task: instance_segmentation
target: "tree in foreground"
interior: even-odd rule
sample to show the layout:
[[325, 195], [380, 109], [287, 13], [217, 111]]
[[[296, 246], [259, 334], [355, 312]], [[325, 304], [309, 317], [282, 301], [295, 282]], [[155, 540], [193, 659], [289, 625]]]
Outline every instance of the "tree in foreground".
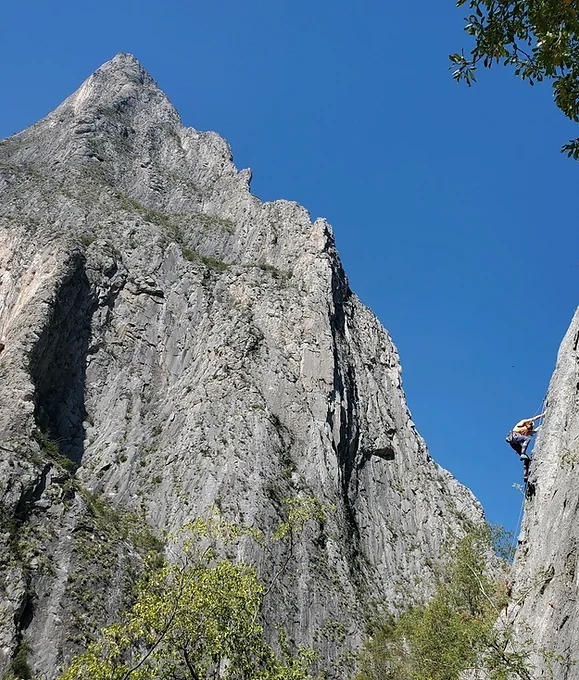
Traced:
[[[516, 76], [532, 85], [543, 80], [551, 82], [556, 105], [572, 121], [579, 122], [579, 5], [576, 0], [458, 0], [457, 7], [468, 6], [469, 14], [466, 18], [465, 31], [474, 39], [474, 45], [467, 56], [464, 51], [450, 55], [454, 70], [453, 77], [470, 85], [476, 80], [476, 72], [479, 65], [488, 68], [498, 64], [512, 67]], [[579, 161], [579, 137], [564, 145], [561, 150]]]
[[356, 680], [459, 680], [466, 671], [485, 670], [484, 676], [493, 680], [531, 680], [526, 651], [516, 649], [509, 629], [496, 625], [502, 609], [506, 603], [504, 575], [507, 564], [497, 564], [489, 571], [495, 536], [489, 527], [481, 527], [468, 534], [455, 549], [441, 576], [435, 595], [429, 603], [409, 610], [397, 619], [392, 618], [375, 626], [360, 656], [360, 672]]
[[[260, 532], [227, 523], [216, 516], [208, 520], [199, 519], [187, 525], [179, 560], [151, 559], [137, 588], [135, 603], [120, 622], [106, 627], [84, 653], [74, 658], [59, 680], [226, 680], [309, 680], [309, 669], [317, 656], [310, 648], [302, 648], [292, 654], [286, 636], [280, 633], [280, 654], [265, 641], [260, 616], [265, 589], [252, 566], [222, 558], [212, 546], [217, 541], [223, 544], [231, 543], [245, 537], [264, 543], [265, 538]], [[307, 521], [324, 513], [320, 506], [308, 499], [303, 503], [290, 505], [289, 518], [272, 537], [272, 541], [288, 538]]]

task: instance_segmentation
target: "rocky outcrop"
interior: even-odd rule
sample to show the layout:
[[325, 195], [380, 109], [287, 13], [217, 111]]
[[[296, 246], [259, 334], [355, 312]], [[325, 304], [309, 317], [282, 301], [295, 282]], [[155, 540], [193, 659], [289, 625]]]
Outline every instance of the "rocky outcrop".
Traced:
[[[228, 146], [217, 134], [184, 127], [165, 96], [133, 57], [122, 53], [103, 66], [46, 119], [0, 144], [0, 337], [7, 347], [0, 357], [0, 483], [3, 489], [4, 526], [39, 526], [34, 550], [45, 550], [51, 562], [44, 571], [27, 553], [13, 551], [14, 535], [6, 530], [4, 544], [0, 670], [8, 668], [19, 645], [30, 648], [28, 663], [51, 679], [73, 649], [83, 645], [72, 612], [91, 613], [93, 627], [115, 618], [138, 557], [124, 534], [108, 534], [96, 501], [142, 516], [153, 530], [173, 529], [216, 506], [225, 516], [268, 531], [284, 518], [284, 498], [311, 495], [333, 508], [326, 520], [304, 532], [291, 556], [282, 545], [271, 559], [253, 551], [240, 556], [256, 560], [265, 579], [290, 559], [282, 580], [267, 596], [265, 623], [282, 623], [297, 642], [316, 642], [325, 660], [335, 659], [338, 678], [349, 673], [339, 654], [357, 647], [372, 607], [394, 609], [429, 592], [444, 541], [482, 517], [475, 498], [432, 460], [409, 415], [402, 389], [398, 355], [389, 335], [349, 289], [328, 224], [290, 201], [263, 203], [249, 193], [250, 172], [235, 169]], [[70, 575], [83, 560], [117, 566], [119, 586], [111, 593], [94, 581], [85, 590], [85, 602], [71, 609]], [[74, 548], [76, 534], [107, 537], [108, 553], [95, 559]], [[62, 471], [67, 460], [79, 467], [75, 475]]]
[[524, 520], [512, 576], [514, 600], [508, 611], [508, 618], [515, 630], [515, 645], [519, 651], [527, 650], [534, 677], [546, 677], [562, 680], [577, 678], [579, 663], [579, 608], [578, 604], [579, 512], [577, 475], [579, 470], [579, 311], [578, 309], [559, 350], [556, 368], [550, 384], [546, 401], [547, 412], [536, 443], [530, 479], [533, 491], [526, 503]]

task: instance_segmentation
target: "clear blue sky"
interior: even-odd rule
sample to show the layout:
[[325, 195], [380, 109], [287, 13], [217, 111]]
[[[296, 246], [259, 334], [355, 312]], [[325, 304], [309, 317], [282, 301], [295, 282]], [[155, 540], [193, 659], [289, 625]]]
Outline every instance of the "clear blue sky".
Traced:
[[260, 0], [154, 1], [104, 0], [94, 3], [5, 0], [1, 5], [0, 138], [22, 129], [49, 112], [99, 66], [120, 51], [132, 52], [158, 81], [190, 127], [216, 130], [231, 143], [237, 168], [252, 167], [254, 192], [263, 199], [287, 198], [302, 203], [314, 217], [324, 216], [331, 222], [352, 289], [373, 309], [393, 337], [401, 353], [405, 388], [415, 422], [436, 460], [472, 489], [484, 505], [489, 520], [515, 529], [522, 496], [511, 485], [521, 479], [520, 463], [503, 439], [512, 422], [532, 414], [542, 401], [555, 361], [557, 348], [578, 303], [579, 237], [574, 199], [579, 185], [579, 165], [559, 153], [559, 146], [579, 133], [555, 108], [548, 86], [532, 88], [499, 71], [481, 74], [478, 85], [470, 89], [452, 82], [446, 57], [467, 43], [462, 31], [462, 13], [451, 0], [386, 3], [382, 0]]

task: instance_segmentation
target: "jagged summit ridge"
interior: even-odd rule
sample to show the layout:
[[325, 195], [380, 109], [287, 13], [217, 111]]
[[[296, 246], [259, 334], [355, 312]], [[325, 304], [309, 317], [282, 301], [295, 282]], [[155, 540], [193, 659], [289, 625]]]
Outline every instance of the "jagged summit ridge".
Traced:
[[[48, 123], [52, 126], [68, 121], [66, 117], [72, 113], [74, 125], [82, 126], [83, 118], [91, 118], [97, 114], [108, 115], [124, 113], [129, 118], [138, 114], [139, 109], [145, 108], [148, 116], [156, 118], [160, 123], [178, 124], [180, 120], [177, 112], [154, 80], [133, 55], [126, 53], [120, 53], [104, 64], [86, 79], [75, 92], [68, 97], [50, 114], [36, 125]], [[74, 132], [81, 134], [86, 131], [77, 127]], [[83, 124], [88, 127], [92, 121], [88, 121]]]
[[[215, 506], [228, 518], [267, 530], [284, 518], [283, 498], [312, 495], [334, 509], [326, 522], [307, 530], [290, 556], [283, 545], [269, 562], [260, 554], [249, 555], [266, 575], [288, 564], [279, 588], [267, 595], [266, 621], [283, 623], [297, 642], [319, 640], [325, 661], [358, 645], [372, 602], [394, 611], [411, 595], [418, 598], [430, 590], [443, 544], [483, 515], [473, 496], [431, 460], [406, 407], [397, 350], [385, 329], [350, 290], [327, 222], [311, 220], [305, 208], [288, 201], [263, 203], [249, 193], [249, 173], [235, 169], [228, 144], [217, 135], [183, 127], [162, 93], [133, 58], [121, 54], [98, 71], [45, 120], [0, 144], [0, 329], [7, 346], [0, 359], [0, 484], [6, 517], [18, 517], [23, 526], [40, 527], [37, 549], [58, 566], [49, 574], [15, 560], [2, 574], [14, 584], [1, 603], [7, 613], [0, 627], [0, 672], [22, 640], [30, 646], [33, 667], [53, 678], [58, 667], [98, 625], [115, 618], [120, 598], [111, 597], [85, 621], [70, 565], [84, 568], [76, 536], [98, 531], [84, 520], [85, 498], [35, 440], [56, 442], [60, 454], [80, 464], [74, 484], [144, 517], [155, 530], [171, 530]], [[116, 550], [119, 565], [128, 562], [126, 545]], [[12, 542], [0, 533], [0, 548], [8, 554]], [[337, 663], [337, 677], [348, 676], [348, 668]], [[95, 576], [95, 598], [102, 588]], [[343, 639], [330, 635], [339, 626]]]
[[[229, 144], [214, 132], [201, 132], [181, 124], [178, 114], [154, 81], [132, 55], [120, 54], [102, 66], [54, 111], [34, 126], [3, 142], [1, 159], [7, 168], [32, 169], [36, 177], [40, 173], [60, 199], [79, 198], [91, 211], [96, 185], [100, 186], [101, 200], [116, 202], [112, 212], [124, 209], [140, 211], [142, 217], [159, 221], [161, 213], [171, 213], [185, 244], [205, 256], [229, 262], [234, 249], [235, 257], [250, 262], [266, 260], [259, 252], [270, 241], [278, 243], [278, 258], [268, 263], [285, 269], [296, 253], [294, 239], [310, 241], [312, 226], [308, 213], [300, 206], [287, 200], [261, 204], [250, 192], [251, 171], [238, 171], [234, 164]], [[208, 239], [197, 229], [191, 229], [191, 221], [181, 218], [193, 212], [203, 221], [221, 219], [226, 227]], [[276, 229], [259, 230], [260, 219], [255, 219], [256, 214], [266, 216], [265, 222], [291, 219], [295, 233], [276, 233]], [[322, 236], [315, 248], [333, 248], [332, 228], [323, 220], [318, 220], [315, 231]], [[75, 215], [75, 225], [62, 225], [63, 231], [70, 234], [73, 230], [84, 239], [95, 237], [95, 232], [85, 233], [92, 220], [80, 220]], [[61, 229], [61, 219], [54, 219], [50, 227], [53, 234]], [[243, 238], [238, 240], [232, 231], [241, 231]], [[44, 210], [51, 213], [51, 206], [45, 203]]]
[[107, 119], [121, 121], [130, 128], [137, 126], [147, 119], [160, 125], [178, 126], [180, 122], [179, 115], [167, 97], [149, 74], [131, 54], [121, 53], [95, 71], [87, 80], [48, 117], [51, 123], [61, 118], [71, 111], [73, 115], [74, 133], [78, 135], [98, 129], [99, 121], [102, 126]]
[[[182, 126], [177, 112], [153, 79], [132, 55], [122, 53], [95, 71], [78, 89], [42, 121], [4, 142], [4, 154], [7, 162], [21, 165], [33, 162], [37, 170], [69, 182], [71, 170], [104, 181], [154, 208], [177, 211], [181, 206], [169, 204], [174, 196], [165, 197], [166, 189], [180, 179], [180, 192], [190, 194], [204, 192], [222, 175], [238, 176], [242, 184], [248, 185], [251, 174], [247, 171], [239, 174], [233, 163], [229, 145], [215, 133], [198, 131]], [[219, 176], [214, 172], [212, 156], [219, 156]]]

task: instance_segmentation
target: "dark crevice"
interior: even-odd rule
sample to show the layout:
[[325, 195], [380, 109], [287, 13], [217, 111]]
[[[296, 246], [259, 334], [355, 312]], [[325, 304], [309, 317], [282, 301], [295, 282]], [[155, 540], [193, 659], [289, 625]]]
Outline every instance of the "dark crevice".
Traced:
[[60, 454], [77, 463], [82, 461], [85, 434], [83, 423], [86, 418], [85, 402], [86, 364], [91, 332], [91, 318], [97, 306], [90, 289], [90, 284], [85, 272], [83, 258], [78, 254], [71, 258], [69, 275], [58, 290], [49, 321], [43, 330], [31, 354], [30, 361], [30, 374], [35, 387], [35, 422], [44, 437], [56, 445]]
[[353, 367], [347, 365], [345, 377], [340, 370], [340, 367], [336, 366], [334, 381], [334, 388], [341, 397], [340, 407], [341, 411], [339, 441], [337, 447], [338, 464], [340, 468], [344, 498], [347, 502], [351, 493], [352, 474], [356, 466], [356, 460], [359, 449], [359, 435], [357, 405], [357, 393]]
[[[340, 478], [344, 517], [346, 524], [348, 555], [348, 565], [353, 582], [360, 588], [364, 578], [365, 568], [364, 558], [361, 551], [361, 539], [356, 510], [357, 485], [358, 481], [356, 470], [360, 467], [361, 457], [358, 403], [359, 399], [355, 369], [350, 357], [346, 337], [347, 332], [346, 305], [351, 293], [342, 269], [333, 272], [332, 285], [334, 312], [330, 320], [332, 330], [334, 361], [334, 373], [333, 380], [334, 402], [341, 410], [339, 420], [340, 425], [339, 438], [335, 445], [335, 450]], [[334, 414], [328, 411], [329, 426], [334, 430]]]
[[[332, 291], [334, 303], [334, 312], [330, 320], [332, 330], [334, 361], [333, 389], [335, 395], [339, 395], [340, 412], [340, 426], [339, 439], [336, 450], [341, 477], [344, 500], [348, 503], [351, 479], [359, 447], [359, 435], [357, 405], [358, 399], [355, 371], [344, 348], [346, 327], [346, 318], [344, 303], [350, 293], [344, 274], [341, 270], [333, 271], [332, 282]], [[332, 422], [333, 416], [329, 412], [328, 419]]]
[[569, 619], [570, 617], [570, 615], [566, 614], [562, 619], [560, 623], [557, 627], [557, 630], [560, 631], [565, 625]]
[[389, 445], [380, 448], [364, 450], [362, 453], [358, 467], [361, 470], [370, 459], [373, 456], [380, 458], [387, 461], [391, 461], [395, 459], [395, 452], [393, 448]]
[[33, 598], [30, 593], [26, 593], [21, 612], [20, 617], [19, 623], [19, 627], [20, 631], [25, 631], [30, 625], [33, 619], [34, 611], [33, 602]]
[[28, 519], [30, 513], [30, 509], [33, 503], [37, 502], [41, 497], [46, 487], [47, 477], [48, 473], [51, 468], [50, 464], [44, 465], [44, 467], [35, 485], [28, 488], [23, 492], [16, 506], [14, 513], [15, 519], [20, 522]]
[[40, 479], [36, 486], [34, 487], [31, 498], [31, 502], [34, 503], [41, 499], [42, 495], [46, 488], [47, 476], [49, 471], [51, 467], [50, 465], [45, 465], [41, 474]]

